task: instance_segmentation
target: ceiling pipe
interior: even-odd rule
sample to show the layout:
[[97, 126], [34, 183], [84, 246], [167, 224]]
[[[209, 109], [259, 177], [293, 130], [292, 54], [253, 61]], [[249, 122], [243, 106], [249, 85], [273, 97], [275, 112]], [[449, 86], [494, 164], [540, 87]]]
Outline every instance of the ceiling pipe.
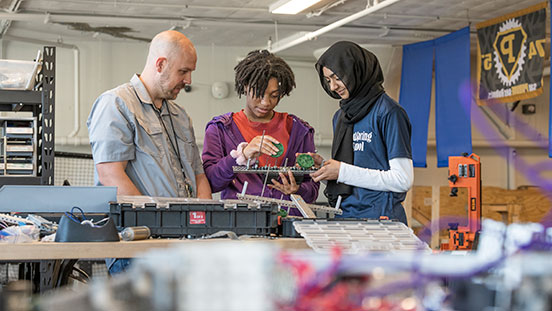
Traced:
[[49, 46], [54, 46], [73, 50], [74, 60], [74, 121], [73, 130], [65, 137], [56, 138], [56, 143], [65, 144], [70, 141], [73, 141], [75, 145], [80, 144], [80, 140], [75, 138], [80, 129], [80, 56], [80, 49], [75, 45], [58, 42], [53, 42], [42, 40], [22, 37], [6, 35], [2, 38], [11, 41], [16, 41]]
[[324, 27], [312, 32], [306, 34], [301, 37], [291, 41], [285, 44], [280, 45], [276, 42], [272, 44], [273, 49], [268, 49], [273, 53], [277, 53], [307, 41], [312, 40], [319, 36], [365, 16], [378, 11], [402, 0], [387, 0], [378, 3], [347, 17], [337, 21]]
[[[393, 18], [420, 19], [435, 21], [446, 21], [463, 22], [467, 22], [478, 23], [486, 20], [478, 18], [458, 17], [441, 16], [433, 15], [414, 15], [406, 14], [384, 13], [377, 13], [372, 16], [381, 17], [384, 19]], [[326, 15], [333, 16], [345, 16], [349, 13], [342, 12], [330, 11], [325, 13]]]
[[1, 38], [8, 40], [9, 41], [17, 41], [35, 44], [42, 45], [54, 46], [62, 48], [71, 49], [79, 48], [76, 45], [68, 44], [61, 42], [56, 42], [38, 39], [9, 35], [5, 35]]
[[73, 22], [90, 23], [102, 23], [109, 24], [115, 22], [119, 24], [128, 24], [140, 22], [147, 24], [159, 24], [161, 23], [169, 25], [175, 22], [181, 22], [187, 20], [184, 18], [150, 18], [126, 16], [113, 16], [99, 15], [77, 14], [44, 13], [14, 13], [0, 12], [0, 19], [12, 20], [15, 21], [38, 22], [44, 23], [46, 17], [48, 23], [62, 22], [69, 23]]
[[337, 6], [344, 4], [347, 0], [337, 0], [317, 10], [307, 13], [306, 17], [309, 18], [313, 17], [317, 17], [321, 15], [328, 10], [329, 10]]
[[101, 5], [116, 7], [141, 7], [164, 8], [171, 8], [176, 10], [180, 9], [181, 10], [185, 9], [194, 10], [206, 10], [229, 11], [239, 11], [258, 12], [263, 13], [267, 12], [267, 7], [252, 7], [210, 6], [205, 5], [185, 4], [178, 3], [174, 4], [155, 2], [130, 2], [116, 1], [111, 3], [103, 1], [64, 0], [64, 3], [82, 4], [87, 6], [94, 5], [96, 6]]

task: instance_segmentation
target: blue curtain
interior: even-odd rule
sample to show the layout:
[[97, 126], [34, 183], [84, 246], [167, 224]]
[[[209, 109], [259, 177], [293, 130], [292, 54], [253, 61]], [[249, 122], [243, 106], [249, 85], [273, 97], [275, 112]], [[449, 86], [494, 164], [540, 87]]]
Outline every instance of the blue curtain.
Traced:
[[437, 156], [437, 167], [448, 167], [448, 157], [460, 155], [465, 152], [471, 153], [472, 149], [471, 138], [471, 112], [470, 71], [470, 39], [469, 26], [448, 35], [435, 39], [435, 60], [436, 132]]
[[433, 67], [434, 41], [430, 41], [422, 42], [403, 46], [402, 71], [401, 78], [399, 103], [406, 111], [412, 125], [412, 136], [411, 140], [413, 163], [414, 167], [427, 167], [426, 159], [427, 149], [428, 123], [430, 110], [431, 92], [431, 87]]

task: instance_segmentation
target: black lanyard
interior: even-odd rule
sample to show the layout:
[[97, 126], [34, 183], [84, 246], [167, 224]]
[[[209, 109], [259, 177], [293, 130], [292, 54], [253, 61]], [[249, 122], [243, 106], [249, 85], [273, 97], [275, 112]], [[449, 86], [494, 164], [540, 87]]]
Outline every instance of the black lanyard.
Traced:
[[[163, 106], [167, 101], [163, 99], [161, 109], [156, 108], [154, 103], [152, 103], [153, 108], [159, 120], [162, 125], [165, 132], [166, 133], [171, 146], [177, 156], [178, 160], [185, 183], [186, 181], [186, 176], [182, 162], [179, 150], [178, 141], [171, 114], [168, 103], [166, 104], [168, 112], [174, 139], [174, 144], [163, 119], [161, 115], [161, 110]], [[136, 89], [133, 88], [136, 96], [140, 103], [144, 105], [137, 93]]]

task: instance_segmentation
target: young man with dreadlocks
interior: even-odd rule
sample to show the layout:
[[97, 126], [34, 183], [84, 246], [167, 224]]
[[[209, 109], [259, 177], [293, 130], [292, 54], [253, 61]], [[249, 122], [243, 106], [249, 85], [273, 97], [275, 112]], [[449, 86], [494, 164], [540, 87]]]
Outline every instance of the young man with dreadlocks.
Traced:
[[[239, 97], [246, 95], [246, 107], [238, 112], [225, 114], [214, 118], [207, 124], [206, 128], [202, 158], [203, 166], [213, 192], [223, 191], [220, 196], [224, 199], [236, 198], [236, 193], [241, 192], [245, 182], [248, 182], [247, 194], [260, 195], [263, 191], [264, 176], [253, 174], [233, 174], [232, 166], [258, 163], [259, 166], [269, 165], [274, 166], [294, 166], [296, 161], [296, 153], [314, 152], [314, 129], [307, 123], [294, 115], [274, 111], [281, 98], [290, 93], [295, 86], [294, 75], [291, 69], [284, 60], [265, 50], [257, 50], [249, 53], [235, 68], [235, 89]], [[307, 176], [299, 186], [290, 171], [287, 175], [281, 174], [279, 180], [271, 179], [272, 184], [267, 186], [262, 196], [289, 199], [290, 194], [296, 193], [302, 196], [305, 201], [312, 202], [317, 198], [319, 185]], [[285, 152], [277, 157], [279, 150], [275, 144], [282, 144]], [[291, 214], [298, 214], [298, 211], [292, 210]]]

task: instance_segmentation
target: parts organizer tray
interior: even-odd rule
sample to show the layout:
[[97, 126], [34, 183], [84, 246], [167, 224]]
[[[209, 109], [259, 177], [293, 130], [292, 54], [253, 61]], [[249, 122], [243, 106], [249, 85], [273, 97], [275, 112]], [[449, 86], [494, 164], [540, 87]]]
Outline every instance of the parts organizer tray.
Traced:
[[117, 202], [112, 202], [110, 206], [110, 215], [119, 229], [132, 226], [148, 226], [153, 237], [175, 238], [182, 237], [188, 237], [195, 238], [215, 233], [221, 231], [231, 231], [239, 235], [260, 235], [267, 236], [277, 231], [278, 219], [278, 206], [274, 204], [259, 204], [246, 202], [238, 200], [205, 200], [189, 198], [168, 198], [141, 196], [118, 196]]
[[352, 254], [369, 251], [413, 251], [430, 252], [431, 250], [427, 244], [423, 242], [414, 234], [412, 230], [402, 223], [397, 221], [387, 220], [359, 219], [343, 219], [313, 220], [294, 221], [293, 224], [296, 231], [304, 237], [308, 245], [317, 252], [322, 253], [330, 252], [335, 247], [341, 247], [345, 253]]
[[36, 168], [37, 137], [36, 118], [32, 117], [14, 117], [12, 118], [0, 117], [0, 175], [11, 176], [36, 176], [37, 171]]

